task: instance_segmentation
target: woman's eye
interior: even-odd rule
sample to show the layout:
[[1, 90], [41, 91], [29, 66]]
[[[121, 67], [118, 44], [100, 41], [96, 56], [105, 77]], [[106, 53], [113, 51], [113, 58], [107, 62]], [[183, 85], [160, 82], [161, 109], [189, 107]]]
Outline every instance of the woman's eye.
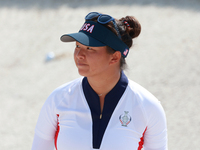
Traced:
[[91, 49], [93, 48], [89, 47], [86, 49], [93, 50]]
[[80, 48], [80, 46], [78, 45], [76, 45], [76, 48]]

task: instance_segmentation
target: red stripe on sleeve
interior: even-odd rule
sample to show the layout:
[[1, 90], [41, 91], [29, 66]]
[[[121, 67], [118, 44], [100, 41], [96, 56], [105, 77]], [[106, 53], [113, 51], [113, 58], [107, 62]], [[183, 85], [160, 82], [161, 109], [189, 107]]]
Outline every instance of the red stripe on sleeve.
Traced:
[[144, 135], [147, 129], [147, 126], [143, 133], [143, 135], [140, 139], [139, 146], [138, 145], [138, 150], [141, 150], [143, 148], [144, 140]]
[[57, 130], [55, 136], [55, 141], [54, 139], [55, 145], [56, 150], [58, 150], [57, 147], [57, 140], [60, 129], [59, 122], [58, 117], [59, 119], [59, 114], [57, 114]]

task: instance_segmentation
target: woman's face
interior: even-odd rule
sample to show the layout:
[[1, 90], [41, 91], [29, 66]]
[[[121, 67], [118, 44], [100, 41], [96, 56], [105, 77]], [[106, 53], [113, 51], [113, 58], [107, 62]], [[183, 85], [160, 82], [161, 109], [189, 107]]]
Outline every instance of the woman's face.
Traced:
[[76, 42], [76, 47], [74, 53], [74, 59], [80, 75], [88, 77], [100, 75], [106, 72], [109, 68], [112, 57], [112, 54], [108, 54], [107, 49], [106, 51], [106, 46], [102, 47], [92, 47], [86, 46], [78, 42]]

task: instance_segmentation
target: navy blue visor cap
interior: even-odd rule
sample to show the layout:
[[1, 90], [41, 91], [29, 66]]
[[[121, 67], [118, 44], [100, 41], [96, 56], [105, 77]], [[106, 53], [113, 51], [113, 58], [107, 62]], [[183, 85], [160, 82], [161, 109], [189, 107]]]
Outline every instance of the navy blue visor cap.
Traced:
[[98, 22], [90, 21], [86, 21], [81, 28], [78, 33], [74, 33], [62, 35], [60, 39], [64, 42], [70, 42], [77, 41], [82, 44], [87, 46], [96, 47], [108, 46], [115, 50], [116, 51], [120, 51], [122, 56], [125, 58], [128, 54], [129, 50], [129, 48], [120, 38], [107, 28], [99, 23]]

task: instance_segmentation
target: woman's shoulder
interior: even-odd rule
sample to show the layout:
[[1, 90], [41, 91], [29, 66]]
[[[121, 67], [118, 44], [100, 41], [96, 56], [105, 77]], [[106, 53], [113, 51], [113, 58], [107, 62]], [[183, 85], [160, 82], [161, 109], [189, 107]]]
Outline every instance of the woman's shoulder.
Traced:
[[148, 98], [153, 100], [157, 100], [157, 98], [150, 92], [142, 86], [139, 84], [129, 79], [129, 84], [128, 84], [132, 92], [134, 92], [136, 94], [142, 96], [140, 97]]
[[150, 106], [153, 107], [160, 107], [160, 101], [150, 92], [142, 86], [139, 84], [129, 79], [129, 84], [128, 84], [131, 91], [134, 95], [135, 96], [137, 101], [141, 104], [146, 107]]
[[76, 79], [66, 83], [56, 88], [48, 97], [46, 101], [46, 103], [50, 103], [48, 102], [55, 104], [53, 105], [58, 106], [60, 102], [64, 99], [65, 99], [70, 95], [74, 94], [76, 90], [77, 92], [80, 88], [82, 81], [82, 77], [77, 79]]
[[156, 116], [158, 116], [156, 117], [162, 116], [163, 119], [165, 116], [164, 110], [162, 106], [160, 101], [151, 93], [143, 87], [137, 83], [133, 81], [129, 80], [129, 86], [131, 91], [135, 98], [133, 99], [136, 100], [141, 107], [144, 112], [145, 112], [146, 116], [148, 116], [147, 118], [151, 117], [152, 118]]
[[63, 84], [55, 89], [53, 92], [58, 92], [65, 91], [71, 89], [71, 90], [76, 88], [76, 87], [81, 85], [83, 77], [82, 77], [75, 79], [64, 84]]

